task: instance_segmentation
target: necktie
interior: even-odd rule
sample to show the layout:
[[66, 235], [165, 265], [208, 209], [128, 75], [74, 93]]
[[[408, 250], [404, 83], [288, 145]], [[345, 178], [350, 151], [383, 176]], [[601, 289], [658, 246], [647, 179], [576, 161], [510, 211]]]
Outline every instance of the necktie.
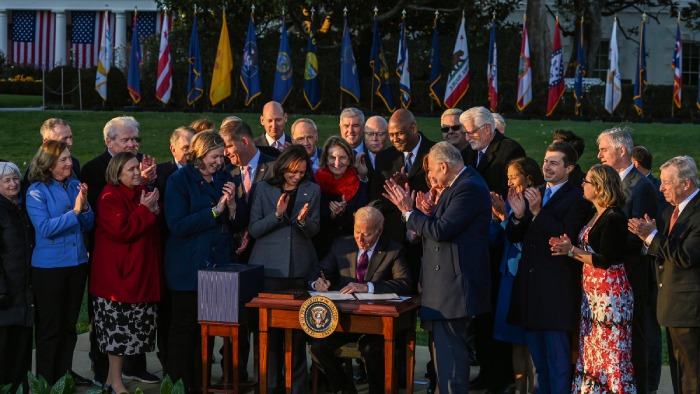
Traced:
[[249, 198], [249, 195], [251, 187], [251, 174], [252, 168], [249, 164], [244, 167], [245, 171], [243, 175], [243, 184], [245, 192], [246, 198], [246, 202]]
[[477, 163], [476, 165], [478, 166], [484, 154], [484, 152], [483, 151], [479, 151], [478, 154]]
[[677, 206], [675, 206], [675, 208], [670, 219], [669, 232], [669, 236], [678, 218], [679, 214], [679, 207]]
[[406, 171], [407, 173], [411, 170], [413, 162], [413, 153], [411, 152], [409, 152], [406, 157], [405, 164]]
[[365, 283], [365, 275], [367, 271], [368, 265], [368, 259], [367, 252], [363, 251], [359, 258], [356, 273], [356, 277], [359, 283]]
[[281, 142], [278, 140], [273, 143], [273, 144], [276, 149], [280, 151], [284, 150], [283, 149], [283, 146]]
[[551, 197], [552, 196], [552, 192], [551, 188], [546, 188], [546, 190], [544, 196], [542, 200], [542, 206], [545, 206], [548, 201]]

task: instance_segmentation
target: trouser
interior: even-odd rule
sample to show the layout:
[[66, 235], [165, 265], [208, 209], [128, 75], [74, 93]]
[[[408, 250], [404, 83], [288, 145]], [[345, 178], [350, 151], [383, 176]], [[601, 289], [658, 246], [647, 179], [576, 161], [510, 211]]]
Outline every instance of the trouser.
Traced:
[[33, 337], [33, 327], [13, 326], [4, 326], [0, 328], [0, 387], [9, 384], [13, 384], [9, 392], [14, 393], [21, 384], [23, 387], [23, 392], [27, 392], [27, 372], [31, 370]]
[[198, 320], [198, 297], [197, 292], [170, 291], [172, 317], [168, 340], [169, 346], [167, 350], [167, 369], [173, 382], [182, 379], [185, 387], [185, 392], [202, 390], [202, 375], [201, 335]]
[[437, 376], [439, 392], [442, 394], [461, 394], [468, 393], [469, 385], [469, 372], [470, 366], [469, 359], [467, 326], [470, 318], [459, 318], [461, 319], [439, 320], [432, 321], [432, 329], [434, 337], [433, 356]]
[[[656, 286], [654, 286], [654, 290], [649, 294], [649, 300], [644, 317], [644, 331], [646, 338], [647, 359], [648, 389], [650, 392], [658, 390], [659, 386], [662, 367], [662, 335], [661, 328], [657, 320], [657, 309], [656, 305], [657, 301], [658, 293]], [[636, 375], [640, 376], [636, 371]]]
[[700, 393], [700, 327], [668, 327], [673, 343], [673, 349], [677, 364], [678, 380], [680, 393]]
[[569, 335], [568, 331], [548, 330], [526, 330], [526, 336], [527, 342], [533, 361], [535, 369], [535, 394], [554, 394], [567, 393], [571, 391], [572, 380], [571, 359], [571, 347]]
[[76, 326], [85, 289], [85, 285], [88, 272], [88, 264], [82, 264], [74, 267], [46, 268], [32, 267], [32, 279], [35, 296], [36, 314], [36, 373], [43, 376], [51, 386], [68, 371], [72, 369], [73, 354], [77, 340]]

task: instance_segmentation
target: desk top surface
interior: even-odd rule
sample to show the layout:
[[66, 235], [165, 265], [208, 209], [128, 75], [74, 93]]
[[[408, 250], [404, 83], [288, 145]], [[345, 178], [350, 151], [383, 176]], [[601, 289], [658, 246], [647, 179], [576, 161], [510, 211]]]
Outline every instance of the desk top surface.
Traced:
[[[415, 295], [410, 298], [401, 302], [393, 301], [333, 301], [341, 313], [345, 313], [367, 315], [392, 316], [398, 316], [403, 313], [418, 309], [421, 304], [421, 296]], [[270, 298], [259, 295], [246, 304], [247, 307], [258, 308], [293, 310], [298, 310], [308, 297], [308, 296], [297, 298]]]

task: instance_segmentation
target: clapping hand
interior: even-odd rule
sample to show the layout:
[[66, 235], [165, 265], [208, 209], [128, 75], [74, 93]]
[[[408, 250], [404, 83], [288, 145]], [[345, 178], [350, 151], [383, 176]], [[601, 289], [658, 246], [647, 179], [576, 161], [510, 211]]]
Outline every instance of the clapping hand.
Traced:
[[347, 207], [347, 203], [345, 199], [345, 196], [343, 194], [341, 202], [331, 201], [330, 200], [329, 206], [331, 213], [331, 218], [333, 219], [343, 214], [345, 211]]
[[425, 193], [417, 192], [416, 195], [416, 207], [427, 216], [431, 214], [434, 209], [436, 205], [438, 196], [436, 188], [431, 188], [431, 190]]
[[646, 213], [644, 218], [632, 218], [628, 220], [628, 230], [632, 233], [638, 236], [644, 241], [653, 231], [657, 229], [655, 220], [650, 218]]
[[400, 172], [396, 172], [392, 177], [392, 180], [396, 183], [400, 185], [404, 185], [408, 183], [408, 175], [405, 167], [402, 167]]
[[550, 248], [553, 256], [559, 256], [566, 255], [572, 248], [572, 242], [566, 234], [564, 234], [558, 237], [554, 237], [550, 238], [549, 242]]
[[282, 194], [277, 202], [277, 209], [275, 209], [275, 215], [279, 219], [281, 219], [284, 214], [287, 210], [287, 204], [289, 204], [289, 197], [286, 193], [282, 193]]
[[159, 196], [159, 192], [157, 188], [156, 188], [151, 192], [142, 191], [140, 199], [140, 204], [146, 206], [149, 210], [151, 212], [156, 215], [159, 213], [159, 207], [158, 202]]
[[529, 208], [533, 215], [538, 215], [541, 209], [542, 205], [542, 196], [539, 190], [533, 187], [528, 187], [523, 193], [524, 197], [527, 199]]
[[[222, 190], [223, 192], [223, 196], [226, 196], [226, 206], [228, 209], [230, 217], [236, 212], [235, 189], [235, 184], [232, 182], [226, 182], [223, 186]], [[223, 211], [218, 211], [221, 212]]]
[[402, 214], [412, 210], [413, 208], [413, 203], [416, 199], [416, 192], [410, 190], [407, 183], [404, 187], [402, 187], [392, 179], [388, 179], [385, 183], [384, 187], [385, 191], [382, 195], [394, 204], [400, 210]]
[[73, 211], [77, 215], [88, 210], [88, 204], [87, 195], [88, 185], [85, 183], [80, 183], [76, 188], [80, 191], [76, 197], [75, 204]]
[[492, 200], [492, 215], [502, 221], [506, 219], [506, 206], [504, 200], [501, 196], [494, 192], [490, 192]]
[[155, 159], [148, 155], [143, 155], [140, 165], [142, 180], [142, 185], [147, 185], [151, 184], [155, 181], [157, 176]]
[[367, 179], [368, 169], [366, 162], [366, 155], [364, 152], [357, 154], [355, 158], [355, 169], [357, 170], [358, 176], [361, 180], [365, 180]]
[[510, 187], [508, 191], [508, 201], [511, 208], [513, 212], [514, 218], [522, 218], [524, 215], [526, 209], [526, 205], [525, 200], [523, 194], [518, 192], [514, 187]]
[[309, 204], [307, 203], [306, 202], [300, 211], [297, 218], [297, 220], [302, 226], [304, 223], [309, 211]]

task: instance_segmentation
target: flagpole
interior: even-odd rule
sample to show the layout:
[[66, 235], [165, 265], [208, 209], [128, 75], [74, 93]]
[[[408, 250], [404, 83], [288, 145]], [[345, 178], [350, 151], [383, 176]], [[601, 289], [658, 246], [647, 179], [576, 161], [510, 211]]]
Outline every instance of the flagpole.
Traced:
[[[342, 112], [343, 106], [343, 93], [342, 89], [339, 89], [339, 110], [341, 110]], [[348, 28], [347, 27], [347, 7], [344, 7], [343, 11], [344, 15], [344, 29]], [[341, 58], [341, 70], [342, 68], [342, 56]], [[345, 32], [342, 33], [345, 34]]]
[[[675, 118], [675, 85], [672, 93], [671, 110], [671, 118]], [[677, 26], [680, 26], [680, 10], [678, 13], [677, 22]], [[675, 64], [675, 58], [676, 54], [674, 49], [674, 66]], [[674, 86], [675, 84], [675, 66], [674, 68]]]
[[[374, 91], [374, 69], [373, 69], [371, 81], [370, 94], [371, 99], [370, 104], [370, 108], [373, 112], [373, 105], [375, 92]], [[374, 10], [374, 24], [375, 28], [377, 27], [376, 20], [376, 18], [378, 13], [378, 9], [375, 5], [373, 12]], [[374, 31], [373, 34], [374, 36]]]

